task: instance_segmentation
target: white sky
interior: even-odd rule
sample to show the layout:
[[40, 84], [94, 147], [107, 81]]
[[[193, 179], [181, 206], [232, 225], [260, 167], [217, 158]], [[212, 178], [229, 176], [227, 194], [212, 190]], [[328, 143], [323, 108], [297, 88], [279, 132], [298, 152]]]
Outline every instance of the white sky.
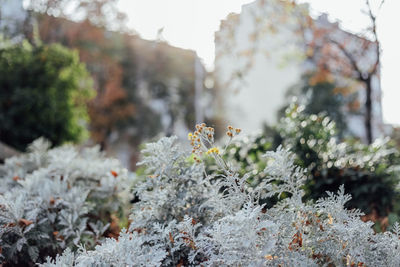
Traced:
[[[214, 32], [218, 30], [220, 24], [220, 20], [225, 18], [231, 12], [239, 13], [242, 5], [255, 0], [120, 0], [120, 8], [129, 16], [129, 27], [135, 29], [144, 39], [155, 39], [160, 28], [164, 28], [162, 37], [172, 45], [195, 50], [203, 60], [208, 69], [213, 69], [214, 53]], [[400, 58], [400, 37], [399, 33], [400, 19], [399, 13], [400, 5], [400, 0], [386, 0], [379, 15], [378, 24], [378, 34], [382, 44], [383, 53], [382, 58], [382, 70], [383, 106], [384, 118], [386, 122], [400, 124], [400, 83], [396, 76], [400, 76], [399, 70]], [[364, 0], [299, 0], [309, 3], [313, 14], [326, 11], [332, 19], [339, 19], [342, 23], [343, 28], [355, 32], [361, 32], [368, 24], [368, 18], [360, 11], [365, 7]]]

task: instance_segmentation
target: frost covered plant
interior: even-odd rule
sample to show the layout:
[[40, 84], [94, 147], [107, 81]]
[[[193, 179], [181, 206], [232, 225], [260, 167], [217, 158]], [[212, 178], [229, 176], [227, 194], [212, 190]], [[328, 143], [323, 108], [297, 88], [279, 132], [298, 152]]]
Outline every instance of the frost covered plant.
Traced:
[[50, 143], [43, 139], [38, 139], [31, 144], [27, 153], [20, 156], [9, 158], [0, 167], [0, 263], [11, 265], [27, 265], [42, 261], [48, 256], [54, 256], [68, 247], [73, 248], [82, 243], [89, 247], [95, 246], [108, 229], [111, 215], [121, 210], [123, 203], [122, 193], [130, 187], [131, 181], [127, 172], [117, 160], [107, 158], [99, 151], [98, 147], [84, 149], [80, 152], [77, 148], [68, 145], [56, 148], [50, 150]]
[[[239, 175], [231, 164], [224, 159], [225, 149], [216, 146], [213, 139], [213, 129], [199, 124], [196, 131], [189, 136], [195, 158], [178, 146], [176, 137], [164, 138], [155, 143], [148, 144], [144, 151], [145, 156], [141, 164], [145, 164], [149, 172], [147, 179], [137, 186], [136, 192], [140, 200], [134, 207], [130, 217], [132, 222], [128, 230], [123, 230], [118, 240], [108, 239], [91, 251], [82, 247], [75, 253], [68, 250], [54, 259], [49, 259], [43, 266], [259, 266], [400, 266], [400, 226], [396, 224], [393, 231], [375, 235], [370, 224], [359, 220], [362, 213], [357, 210], [348, 210], [343, 206], [351, 198], [344, 193], [344, 188], [340, 187], [337, 193], [331, 193], [315, 202], [303, 202], [305, 177], [305, 170], [295, 165], [295, 157], [289, 150], [279, 147], [276, 152], [268, 152], [265, 156], [267, 178], [254, 189], [247, 182], [247, 176]], [[259, 204], [261, 197], [278, 196], [282, 194], [288, 195], [271, 208]], [[210, 175], [205, 172], [204, 157], [213, 157], [219, 168], [218, 172]], [[230, 139], [237, 133], [233, 128], [228, 130]]]

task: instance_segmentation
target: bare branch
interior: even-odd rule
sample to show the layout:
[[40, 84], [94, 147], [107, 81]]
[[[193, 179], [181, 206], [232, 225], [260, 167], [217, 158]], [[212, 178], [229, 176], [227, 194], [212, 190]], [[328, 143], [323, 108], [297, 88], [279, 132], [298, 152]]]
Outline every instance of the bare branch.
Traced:
[[380, 10], [382, 7], [385, 1], [386, 0], [382, 0], [379, 6], [378, 10]]
[[359, 79], [363, 79], [362, 71], [360, 69], [357, 64], [357, 62], [356, 60], [350, 52], [348, 51], [347, 50], [344, 45], [331, 38], [329, 38], [330, 42], [336, 45], [343, 53], [350, 62], [353, 68], [357, 73]]
[[[368, 9], [368, 13], [371, 20], [372, 25], [371, 29], [375, 40], [374, 39], [376, 46], [376, 60], [373, 66], [369, 72], [369, 75], [371, 75], [375, 73], [376, 72], [380, 62], [380, 43], [378, 39], [377, 32], [376, 15], [373, 14], [371, 6], [369, 0], [366, 0], [366, 2]], [[382, 0], [379, 6], [379, 10], [380, 10], [385, 1], [386, 0]]]

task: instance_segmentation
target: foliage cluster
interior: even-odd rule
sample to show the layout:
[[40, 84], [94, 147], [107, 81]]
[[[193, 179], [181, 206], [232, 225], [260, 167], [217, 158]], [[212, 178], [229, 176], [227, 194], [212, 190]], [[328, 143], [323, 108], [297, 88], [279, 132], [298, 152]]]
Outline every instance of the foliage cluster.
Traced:
[[82, 244], [89, 248], [94, 247], [105, 236], [111, 236], [119, 232], [117, 219], [123, 215], [125, 201], [124, 192], [130, 187], [133, 177], [129, 175], [117, 160], [107, 158], [100, 152], [98, 147], [86, 148], [80, 151], [75, 147], [67, 145], [49, 150], [50, 143], [43, 139], [38, 139], [29, 146], [27, 153], [7, 159], [4, 164], [0, 166], [0, 265], [7, 266], [30, 266], [37, 262], [42, 262], [48, 256], [54, 256], [67, 248], [76, 249], [77, 245]]
[[[179, 266], [185, 265], [222, 266], [398, 266], [400, 262], [400, 227], [397, 223], [391, 232], [376, 234], [371, 227], [372, 223], [359, 220], [362, 213], [357, 210], [348, 210], [343, 206], [352, 198], [344, 193], [344, 186], [340, 187], [337, 194], [330, 193], [316, 201], [303, 202], [304, 192], [302, 188], [307, 179], [305, 170], [295, 164], [296, 156], [287, 150], [279, 146], [275, 152], [265, 153], [266, 178], [254, 188], [247, 182], [251, 173], [241, 175], [234, 170], [235, 166], [224, 158], [225, 150], [215, 146], [213, 129], [204, 125], [198, 125], [196, 131], [189, 135], [196, 159], [189, 160], [190, 154], [178, 145], [176, 137], [164, 138], [146, 146], [142, 163], [147, 166], [148, 177], [135, 188], [140, 201], [134, 205], [131, 216], [132, 222], [128, 230], [122, 230], [118, 240], [108, 239], [93, 250], [88, 250], [82, 247], [75, 253], [66, 249], [63, 254], [47, 261], [43, 266]], [[212, 157], [216, 163], [219, 174], [207, 174], [203, 160], [207, 157]], [[260, 203], [261, 198], [276, 196], [280, 198], [283, 193], [289, 195], [270, 208]], [[231, 138], [237, 131], [229, 130]]]
[[290, 149], [296, 156], [296, 164], [308, 170], [309, 176], [305, 189], [307, 199], [318, 199], [327, 191], [335, 191], [343, 183], [347, 192], [351, 193], [353, 199], [347, 203], [349, 207], [361, 209], [365, 213], [374, 214], [374, 217], [384, 216], [393, 210], [393, 205], [399, 197], [395, 189], [399, 179], [398, 167], [400, 164], [400, 154], [390, 139], [379, 139], [369, 146], [355, 140], [339, 141], [335, 122], [323, 114], [307, 115], [303, 106], [293, 103], [286, 111], [286, 115], [275, 127], [266, 129], [265, 133], [241, 140], [233, 144], [228, 151], [227, 158], [236, 162], [241, 166], [241, 173], [252, 171], [251, 182], [254, 187], [263, 180], [266, 174], [262, 172], [265, 164], [261, 157], [265, 152], [275, 148], [281, 144]]
[[[357, 101], [357, 94], [349, 92], [342, 88], [339, 88], [337, 84], [333, 81], [327, 81], [325, 80], [316, 82], [312, 80], [312, 74], [304, 75], [299, 83], [289, 88], [286, 94], [289, 100], [291, 97], [297, 99], [297, 102], [304, 106], [303, 114], [308, 115], [318, 114], [322, 112], [335, 122], [336, 126], [337, 134], [340, 138], [353, 134], [349, 131], [345, 114], [352, 115], [359, 113], [359, 106], [355, 108]], [[290, 106], [292, 102], [288, 102], [284, 107], [279, 110], [278, 115], [279, 118], [286, 116], [286, 111]]]
[[59, 145], [67, 141], [77, 142], [87, 135], [85, 124], [88, 118], [86, 103], [93, 96], [92, 81], [84, 65], [80, 61], [77, 53], [59, 45], [37, 45], [33, 46], [27, 43], [2, 47], [0, 51], [0, 140], [20, 150], [25, 150], [26, 146], [34, 140], [42, 136], [48, 139], [55, 145]]

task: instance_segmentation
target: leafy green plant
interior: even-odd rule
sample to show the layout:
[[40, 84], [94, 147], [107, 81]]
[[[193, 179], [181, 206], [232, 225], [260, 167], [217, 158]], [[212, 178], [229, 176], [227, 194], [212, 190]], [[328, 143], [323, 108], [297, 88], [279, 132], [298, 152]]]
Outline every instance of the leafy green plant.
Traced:
[[5, 47], [0, 50], [0, 140], [20, 150], [25, 150], [26, 146], [34, 140], [42, 136], [48, 139], [56, 146], [68, 141], [78, 142], [88, 134], [85, 125], [88, 118], [86, 104], [89, 99], [95, 95], [92, 86], [92, 81], [84, 65], [79, 60], [78, 53], [56, 44], [48, 45], [37, 45], [33, 46], [24, 41], [24, 43]]
[[[318, 75], [315, 73], [309, 73], [303, 75], [300, 81], [297, 85], [291, 87], [286, 94], [288, 96], [294, 96], [304, 107], [302, 113], [310, 116], [310, 115], [323, 113], [331, 118], [336, 123], [336, 134], [342, 137], [349, 134], [345, 114], [351, 112], [356, 113], [345, 106], [350, 106], [356, 99], [356, 95], [349, 89], [341, 88], [327, 77], [321, 80], [313, 81], [314, 80], [313, 76]], [[279, 112], [279, 117], [285, 117], [287, 108], [290, 108], [291, 103], [287, 103]]]
[[343, 183], [346, 189], [353, 197], [349, 203], [350, 207], [356, 207], [367, 213], [376, 212], [381, 216], [388, 214], [398, 197], [395, 188], [399, 180], [399, 174], [394, 167], [400, 165], [400, 153], [388, 139], [379, 139], [369, 146], [353, 140], [342, 142], [337, 141], [337, 134], [335, 122], [325, 115], [306, 115], [301, 112], [301, 106], [292, 105], [287, 114], [278, 127], [284, 145], [292, 150], [297, 156], [297, 164], [309, 170], [311, 177], [306, 186], [307, 195], [314, 199], [321, 197], [325, 191], [333, 191]]
[[[340, 185], [344, 184], [347, 192], [352, 195], [352, 199], [347, 203], [348, 207], [357, 208], [368, 214], [374, 213], [378, 217], [386, 216], [395, 209], [393, 205], [398, 201], [398, 194], [395, 188], [399, 180], [398, 166], [400, 165], [400, 153], [389, 139], [381, 139], [370, 145], [366, 145], [354, 140], [339, 142], [335, 122], [323, 114], [306, 115], [303, 111], [304, 107], [294, 103], [286, 111], [286, 115], [275, 128], [269, 129], [269, 133], [244, 138], [236, 142], [228, 149], [227, 158], [236, 162], [241, 165], [240, 173], [251, 171], [250, 181], [255, 186], [263, 180], [266, 174], [262, 172], [264, 163], [260, 156], [267, 151], [275, 149], [281, 144], [290, 149], [296, 156], [296, 164], [306, 169], [310, 175], [305, 185], [306, 198], [315, 200], [323, 196], [326, 191], [336, 191]], [[271, 200], [266, 200], [268, 204]]]

